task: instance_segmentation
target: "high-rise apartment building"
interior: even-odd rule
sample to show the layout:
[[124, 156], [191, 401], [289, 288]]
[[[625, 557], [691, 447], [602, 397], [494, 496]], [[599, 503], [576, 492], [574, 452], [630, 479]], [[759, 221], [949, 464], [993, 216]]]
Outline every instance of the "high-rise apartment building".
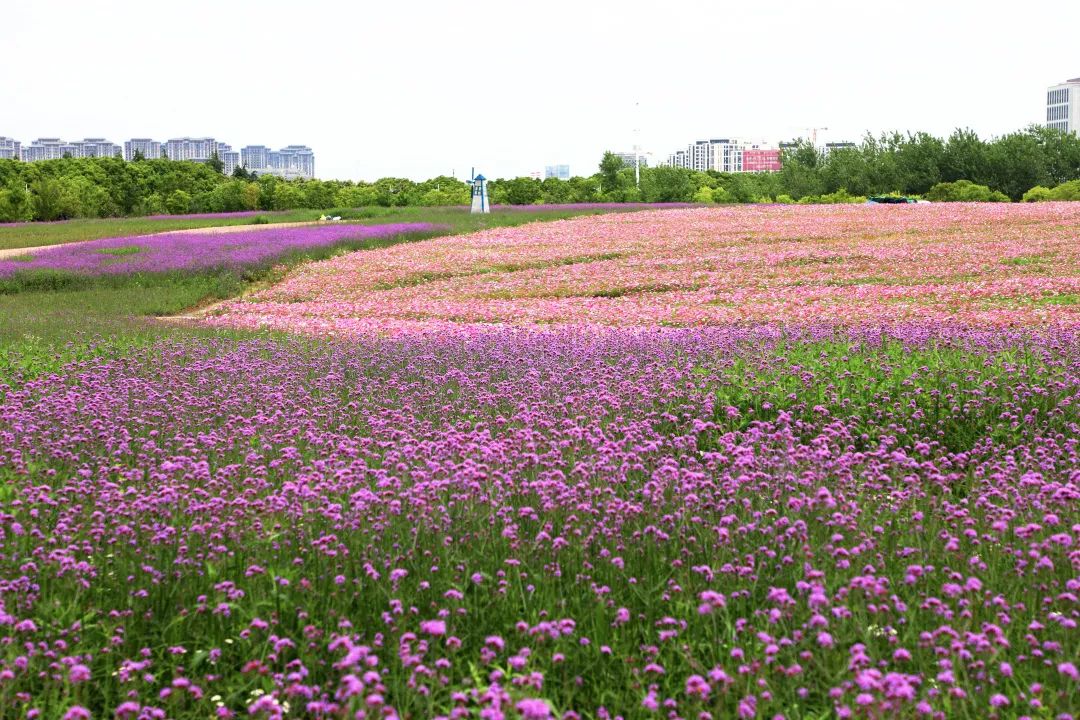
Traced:
[[268, 171], [269, 167], [269, 156], [270, 150], [268, 147], [260, 145], [250, 145], [240, 149], [241, 165], [249, 172], [263, 173]]
[[276, 151], [270, 152], [268, 156], [270, 170], [275, 174], [287, 179], [298, 178], [314, 178], [314, 170], [313, 152], [309, 147], [301, 145], [291, 145]]
[[207, 162], [218, 149], [218, 143], [214, 138], [206, 137], [198, 138], [185, 137], [170, 139], [164, 144], [165, 154], [170, 160], [184, 160], [202, 162]]
[[569, 165], [552, 165], [545, 167], [544, 179], [549, 179], [570, 180], [570, 169]]
[[174, 138], [162, 143], [149, 138], [133, 138], [124, 142], [122, 147], [103, 138], [87, 138], [81, 141], [70, 142], [57, 138], [40, 138], [25, 146], [12, 138], [0, 137], [0, 159], [20, 159], [27, 162], [56, 159], [68, 156], [75, 158], [112, 157], [121, 155], [125, 160], [132, 161], [138, 153], [148, 160], [163, 157], [178, 161], [208, 162], [216, 154], [223, 164], [223, 173], [230, 176], [239, 165], [258, 174], [268, 173], [287, 179], [299, 178], [310, 179], [314, 177], [314, 154], [309, 146], [293, 145], [274, 151], [265, 146], [247, 146], [236, 152], [232, 146], [209, 137], [195, 138], [190, 137]]
[[763, 142], [759, 143], [742, 141], [732, 138], [713, 138], [693, 142], [684, 150], [679, 150], [669, 155], [666, 165], [703, 172], [711, 171], [726, 173], [755, 172], [775, 172], [781, 168], [781, 150]]
[[272, 150], [266, 146], [252, 145], [240, 149], [240, 162], [246, 170], [258, 174], [270, 174], [287, 179], [300, 178], [310, 179], [314, 177], [314, 156], [311, 148], [303, 145], [291, 145], [279, 150]]
[[94, 157], [115, 157], [121, 153], [121, 148], [116, 144], [101, 138], [87, 138], [82, 141], [78, 141], [71, 143], [76, 149], [72, 156], [81, 158]]
[[623, 166], [631, 169], [638, 165], [643, 168], [647, 166], [647, 159], [645, 155], [640, 153], [636, 155], [632, 152], [619, 152], [614, 154], [623, 162]]
[[223, 165], [223, 174], [227, 175], [231, 175], [240, 163], [240, 153], [232, 150], [231, 144], [223, 143], [218, 143], [217, 150], [218, 156]]
[[689, 145], [685, 151], [677, 151], [669, 156], [668, 162], [670, 166], [684, 168], [702, 172], [712, 170], [718, 172], [743, 172], [743, 157], [747, 144], [731, 138], [714, 138], [705, 140], [699, 140]]
[[1047, 95], [1046, 124], [1048, 128], [1060, 130], [1064, 132], [1080, 133], [1080, 76], [1048, 88]]
[[21, 159], [21, 146], [20, 142], [8, 137], [0, 136], [0, 159], [13, 159], [17, 160]]
[[839, 141], [837, 142], [826, 142], [822, 148], [822, 154], [826, 157], [835, 151], [840, 150], [857, 149], [858, 147], [857, 143], [846, 141]]
[[156, 159], [162, 157], [162, 152], [161, 143], [148, 138], [134, 138], [124, 142], [124, 159], [128, 161], [134, 160], [136, 153], [140, 153], [146, 159]]
[[40, 138], [22, 147], [21, 152], [22, 160], [26, 162], [32, 162], [44, 160], [59, 159], [65, 156], [75, 157], [77, 149], [73, 143], [66, 142], [58, 138]]

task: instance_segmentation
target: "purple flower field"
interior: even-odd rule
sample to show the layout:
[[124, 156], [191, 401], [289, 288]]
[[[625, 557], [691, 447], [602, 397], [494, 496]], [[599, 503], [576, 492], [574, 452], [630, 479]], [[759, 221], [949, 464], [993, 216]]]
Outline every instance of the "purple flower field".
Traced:
[[6, 717], [69, 718], [934, 718], [1075, 718], [1080, 706], [1077, 629], [1080, 611], [1080, 336], [1069, 329], [1032, 333], [937, 324], [880, 327], [868, 324], [841, 331], [829, 327], [598, 330], [481, 328], [338, 343], [311, 340], [168, 342], [139, 357], [81, 362], [58, 374], [0, 388], [0, 703]]
[[[238, 211], [236, 212], [202, 213], [178, 214], [166, 214], [139, 216], [141, 220], [184, 220], [221, 219], [255, 217], [260, 215], [270, 217], [283, 214], [288, 211]], [[0, 223], [0, 227], [55, 225], [76, 222], [80, 220], [56, 220], [46, 222], [40, 221], [8, 222]]]
[[235, 232], [177, 232], [131, 237], [108, 238], [70, 245], [59, 245], [38, 250], [24, 258], [0, 260], [0, 278], [11, 277], [17, 273], [35, 270], [53, 270], [93, 276], [245, 267], [265, 263], [293, 252], [329, 247], [341, 243], [393, 237], [397, 235], [432, 232], [438, 228], [430, 223], [396, 223], [379, 225], [355, 225], [345, 224], [244, 230]]
[[542, 204], [534, 205], [492, 205], [492, 210], [497, 212], [508, 211], [544, 211], [551, 210], [580, 211], [599, 210], [622, 211], [649, 209], [671, 209], [695, 207], [694, 203], [673, 202], [669, 203], [630, 203], [599, 202], [593, 203]]

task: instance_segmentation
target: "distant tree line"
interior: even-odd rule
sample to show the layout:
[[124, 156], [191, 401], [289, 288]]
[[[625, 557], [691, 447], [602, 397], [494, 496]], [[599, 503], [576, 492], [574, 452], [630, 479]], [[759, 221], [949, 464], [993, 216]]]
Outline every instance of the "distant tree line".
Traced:
[[[939, 200], [1014, 200], [1067, 199], [1075, 194], [1069, 182], [1080, 180], [1080, 137], [1035, 126], [987, 141], [970, 130], [957, 130], [945, 140], [925, 133], [868, 136], [855, 148], [835, 150], [826, 155], [805, 140], [784, 151], [782, 171], [771, 173], [736, 173], [698, 172], [672, 167], [641, 168], [640, 187], [634, 183], [634, 171], [611, 153], [605, 154], [595, 175], [565, 180], [520, 177], [489, 182], [492, 203], [517, 205], [604, 202], [843, 202], [883, 193], [922, 195]], [[383, 178], [372, 183], [324, 180], [283, 180], [269, 175], [253, 176], [240, 168], [228, 178], [214, 164], [138, 158], [129, 163], [117, 158], [63, 159], [31, 163], [0, 159], [0, 222], [210, 212], [375, 206], [432, 206], [468, 204], [469, 188], [465, 182], [443, 175], [420, 183], [402, 178]]]

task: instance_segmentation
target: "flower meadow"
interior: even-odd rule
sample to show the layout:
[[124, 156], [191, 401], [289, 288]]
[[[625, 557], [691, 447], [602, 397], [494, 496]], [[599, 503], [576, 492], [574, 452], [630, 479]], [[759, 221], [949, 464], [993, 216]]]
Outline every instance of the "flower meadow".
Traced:
[[[929, 211], [914, 205], [907, 216], [887, 208], [672, 210], [590, 218], [545, 224], [371, 250], [299, 267], [282, 282], [208, 320], [217, 325], [276, 304], [298, 306], [295, 336], [166, 337], [145, 351], [79, 359], [58, 373], [0, 380], [0, 715], [41, 719], [286, 718], [680, 718], [1077, 719], [1080, 712], [1080, 333], [1068, 303], [1047, 303], [1033, 316], [1022, 298], [1057, 297], [1068, 287], [1070, 211], [1060, 205], [996, 215], [977, 207]], [[841, 317], [778, 313], [770, 320], [662, 325], [647, 315], [567, 313], [562, 322], [531, 322], [486, 299], [460, 321], [436, 302], [428, 317], [391, 307], [372, 318], [325, 310], [364, 297], [491, 276], [517, 303], [571, 266], [592, 264], [598, 287], [647, 279], [664, 251], [679, 266], [679, 232], [705, 266], [729, 233], [732, 281], [757, 292], [745, 268], [762, 246], [815, 259], [860, 251], [890, 283], [930, 274], [979, 275], [974, 284], [1029, 278], [994, 315], [969, 309], [908, 320], [874, 299]], [[857, 277], [772, 258], [778, 277]]]
[[371, 338], [356, 344], [256, 341], [164, 344], [148, 357], [89, 362], [5, 390], [0, 412], [0, 477], [3, 481], [0, 702], [34, 717], [77, 717], [75, 706], [101, 717], [906, 717], [1070, 717], [1080, 702], [1076, 664], [1080, 474], [1080, 346], [1071, 330], [1044, 336], [922, 325], [864, 329], [516, 330]]
[[573, 323], [652, 327], [774, 322], [906, 322], [930, 319], [973, 324], [1036, 326], [1080, 322], [1080, 206], [1076, 202], [1015, 205], [948, 203], [912, 206], [798, 206], [703, 208], [593, 216], [484, 231], [464, 242], [454, 237], [344, 256], [306, 266], [282, 283], [226, 308], [215, 322], [221, 325], [355, 333], [392, 331], [418, 323], [461, 322], [531, 324]]
[[355, 225], [343, 224], [246, 230], [226, 233], [182, 231], [132, 237], [106, 238], [73, 245], [47, 247], [17, 259], [0, 259], [0, 279], [35, 271], [53, 271], [92, 276], [242, 268], [261, 265], [289, 254], [331, 247], [338, 244], [435, 231], [435, 226], [425, 223], [393, 223], [378, 225]]

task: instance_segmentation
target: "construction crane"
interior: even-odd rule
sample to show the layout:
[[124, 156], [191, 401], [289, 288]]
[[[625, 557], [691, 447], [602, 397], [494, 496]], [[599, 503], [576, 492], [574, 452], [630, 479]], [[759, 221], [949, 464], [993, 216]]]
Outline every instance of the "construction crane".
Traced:
[[809, 137], [814, 147], [817, 147], [817, 136], [819, 131], [827, 131], [830, 129], [826, 127], [815, 127], [813, 128], [803, 128], [809, 133]]

